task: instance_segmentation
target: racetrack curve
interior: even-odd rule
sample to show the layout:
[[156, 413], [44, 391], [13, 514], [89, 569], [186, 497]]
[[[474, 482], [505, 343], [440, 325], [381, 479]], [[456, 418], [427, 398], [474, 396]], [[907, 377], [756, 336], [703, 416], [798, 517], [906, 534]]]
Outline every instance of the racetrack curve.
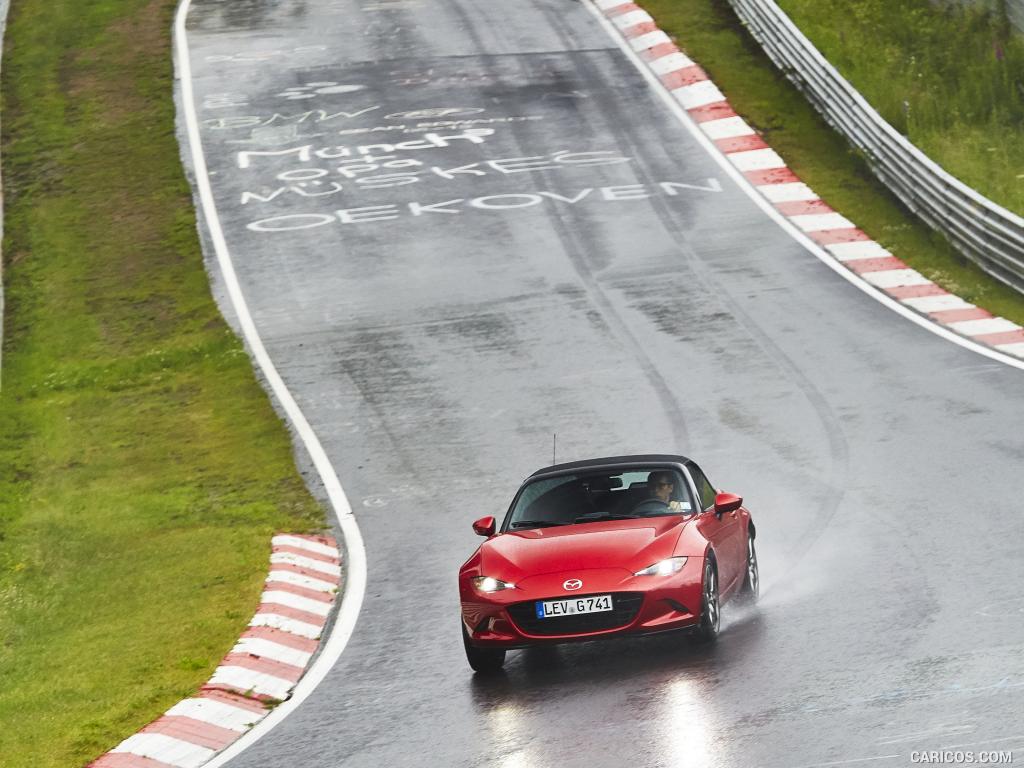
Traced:
[[[1024, 612], [1019, 475], [1024, 458], [1022, 373], [940, 339], [880, 305], [826, 267], [765, 215], [680, 124], [579, 0], [196, 0], [187, 19], [196, 102], [217, 208], [249, 307], [271, 358], [323, 444], [354, 506], [368, 555], [368, 587], [356, 630], [339, 662], [298, 709], [230, 766], [806, 766], [857, 761], [902, 766], [916, 749], [1024, 749]], [[475, 679], [465, 663], [458, 632], [456, 570], [479, 543], [468, 524], [484, 514], [502, 515], [521, 477], [551, 461], [551, 433], [558, 433], [558, 461], [613, 454], [681, 451], [696, 458], [717, 486], [743, 495], [756, 520], [764, 589], [759, 609], [744, 615], [726, 608], [724, 633], [715, 647], [703, 650], [674, 635], [511, 654], [503, 678]], [[215, 293], [224, 293], [211, 259]]]

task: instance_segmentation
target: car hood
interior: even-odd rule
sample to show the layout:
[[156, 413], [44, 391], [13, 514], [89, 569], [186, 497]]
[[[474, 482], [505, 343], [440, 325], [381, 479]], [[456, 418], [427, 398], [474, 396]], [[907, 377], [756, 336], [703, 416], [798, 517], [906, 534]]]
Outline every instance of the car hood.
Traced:
[[672, 555], [677, 540], [688, 521], [676, 516], [588, 523], [504, 533], [485, 542], [480, 551], [482, 572], [496, 577], [514, 581], [531, 576], [568, 570], [577, 571], [585, 569], [624, 568], [633, 572]]

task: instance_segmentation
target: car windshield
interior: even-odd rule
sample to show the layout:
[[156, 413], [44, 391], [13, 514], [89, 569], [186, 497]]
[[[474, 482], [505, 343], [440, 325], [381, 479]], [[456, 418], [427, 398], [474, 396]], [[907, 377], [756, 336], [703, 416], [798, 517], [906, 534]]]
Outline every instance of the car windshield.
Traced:
[[510, 531], [562, 525], [583, 524], [605, 520], [691, 514], [694, 507], [686, 484], [679, 470], [661, 467], [639, 468], [631, 467], [627, 469], [612, 469], [566, 474], [534, 480], [526, 485], [517, 498], [505, 528]]

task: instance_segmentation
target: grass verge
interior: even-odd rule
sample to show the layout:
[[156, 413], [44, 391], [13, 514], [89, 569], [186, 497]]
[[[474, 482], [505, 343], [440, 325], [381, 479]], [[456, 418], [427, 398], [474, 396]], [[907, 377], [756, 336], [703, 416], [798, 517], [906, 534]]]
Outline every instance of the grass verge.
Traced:
[[989, 311], [1024, 325], [1024, 296], [993, 279], [953, 249], [945, 240], [914, 217], [871, 173], [864, 158], [821, 119], [798, 90], [783, 77], [741, 25], [726, 0], [638, 0], [677, 44], [705, 69], [737, 110], [786, 160], [789, 166], [826, 201], [894, 254], [942, 287]]
[[6, 230], [3, 248], [7, 302], [0, 423], [0, 748], [4, 766], [34, 768], [82, 766], [204, 682], [252, 615], [266, 570], [270, 535], [277, 530], [308, 532], [323, 526], [323, 516], [295, 469], [288, 435], [256, 382], [242, 345], [225, 325], [211, 297], [196, 235], [191, 193], [182, 173], [174, 131], [170, 29], [176, 0], [18, 0], [12, 7], [3, 65], [3, 164]]
[[780, 5], [817, 47], [889, 122], [949, 172], [994, 201], [1019, 214], [1024, 214], [1024, 35], [1013, 34], [1004, 7], [1000, 9], [954, 3], [937, 4], [923, 0], [780, 0]]

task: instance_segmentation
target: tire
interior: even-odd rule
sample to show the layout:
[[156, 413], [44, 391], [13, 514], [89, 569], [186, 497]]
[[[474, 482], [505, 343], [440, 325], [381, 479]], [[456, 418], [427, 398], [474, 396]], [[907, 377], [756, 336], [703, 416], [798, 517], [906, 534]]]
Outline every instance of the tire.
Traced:
[[465, 651], [468, 663], [475, 672], [483, 674], [493, 674], [502, 670], [507, 652], [503, 649], [481, 648], [471, 645], [468, 634], [464, 625], [462, 625], [462, 634]]
[[695, 633], [695, 638], [700, 642], [709, 643], [714, 641], [719, 634], [721, 610], [719, 597], [717, 568], [713, 559], [709, 556], [705, 561], [703, 578], [702, 597], [700, 620]]
[[759, 569], [754, 541], [754, 537], [748, 534], [748, 540], [746, 570], [743, 583], [741, 587], [738, 595], [742, 602], [749, 604], [755, 603], [758, 599], [760, 582], [759, 573]]

